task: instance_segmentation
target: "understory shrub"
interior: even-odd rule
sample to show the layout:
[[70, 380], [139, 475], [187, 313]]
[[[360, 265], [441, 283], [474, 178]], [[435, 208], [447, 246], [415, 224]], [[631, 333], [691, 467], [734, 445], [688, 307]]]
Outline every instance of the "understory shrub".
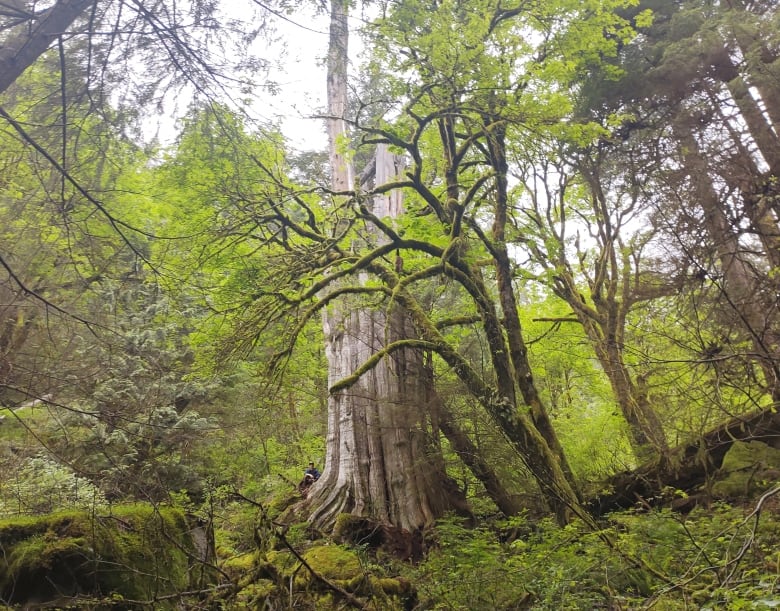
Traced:
[[419, 609], [455, 610], [492, 609], [578, 610], [583, 609], [637, 609], [648, 605], [667, 611], [690, 609], [780, 609], [780, 524], [771, 516], [778, 508], [776, 503], [762, 507], [718, 504], [683, 515], [668, 509], [612, 513], [597, 533], [576, 522], [561, 528], [549, 519], [533, 523], [521, 517], [473, 529], [454, 519], [440, 521], [431, 535], [432, 547], [425, 561], [405, 572], [418, 590]]
[[18, 468], [5, 473], [0, 483], [0, 518], [18, 515], [30, 515], [47, 513], [61, 509], [79, 509], [102, 508], [108, 506], [103, 492], [89, 480], [76, 474], [69, 468], [43, 455], [25, 458]]

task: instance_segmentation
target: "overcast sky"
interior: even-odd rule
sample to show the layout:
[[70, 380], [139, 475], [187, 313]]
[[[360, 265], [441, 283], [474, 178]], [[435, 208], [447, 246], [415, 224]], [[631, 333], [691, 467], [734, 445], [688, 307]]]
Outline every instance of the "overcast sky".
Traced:
[[315, 16], [312, 11], [301, 11], [300, 15], [290, 17], [289, 21], [278, 20], [279, 31], [286, 43], [286, 49], [280, 52], [279, 47], [269, 47], [268, 52], [281, 55], [283, 65], [272, 70], [271, 79], [280, 85], [281, 92], [276, 96], [261, 95], [254, 106], [259, 115], [270, 111], [273, 117], [282, 117], [282, 130], [296, 149], [324, 149], [327, 143], [324, 121], [310, 118], [325, 108], [326, 76], [324, 62], [327, 53], [328, 37], [328, 23], [325, 16]]
[[[278, 93], [272, 95], [259, 86], [249, 97], [252, 117], [263, 123], [278, 123], [293, 147], [298, 150], [323, 150], [328, 146], [324, 120], [313, 116], [323, 114], [326, 103], [326, 72], [325, 61], [328, 43], [328, 14], [317, 15], [313, 7], [305, 7], [293, 15], [280, 15], [273, 18], [280, 42], [269, 43], [261, 33], [252, 52], [271, 62], [269, 80], [278, 86]], [[172, 143], [178, 134], [174, 117], [179, 117], [186, 111], [189, 104], [187, 91], [182, 91], [181, 96], [165, 101], [166, 110], [163, 116], [149, 117], [143, 135], [144, 139], [156, 138], [163, 146]], [[356, 30], [362, 25], [362, 14], [350, 17], [350, 55], [353, 67], [357, 65], [362, 46]], [[243, 2], [233, 4], [226, 0], [223, 6], [228, 15], [251, 22], [252, 16], [239, 12], [247, 9], [247, 4]], [[246, 92], [225, 91], [236, 101], [247, 98]]]
[[[280, 84], [283, 93], [272, 97], [261, 96], [256, 103], [258, 114], [263, 106], [277, 117], [282, 117], [282, 126], [285, 134], [291, 141], [294, 147], [302, 150], [313, 149], [321, 150], [328, 146], [324, 120], [310, 118], [315, 114], [322, 114], [326, 104], [326, 75], [325, 60], [327, 52], [329, 30], [328, 15], [317, 15], [312, 8], [303, 8], [296, 14], [276, 19], [280, 33], [286, 42], [286, 49], [283, 53], [283, 66], [272, 72], [271, 78]], [[357, 32], [367, 17], [365, 12], [368, 8], [354, 10], [349, 20], [351, 70], [358, 65], [358, 59], [363, 47]], [[271, 47], [270, 52], [274, 53], [275, 49]]]

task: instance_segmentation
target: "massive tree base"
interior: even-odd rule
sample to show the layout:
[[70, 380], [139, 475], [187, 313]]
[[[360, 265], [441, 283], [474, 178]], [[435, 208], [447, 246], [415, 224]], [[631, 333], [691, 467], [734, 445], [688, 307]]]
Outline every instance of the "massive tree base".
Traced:
[[332, 536], [337, 542], [360, 546], [368, 546], [375, 549], [381, 549], [399, 559], [418, 561], [423, 558], [425, 551], [424, 533], [419, 530], [411, 532], [405, 529], [379, 523], [373, 519], [349, 514], [340, 514], [337, 519]]
[[670, 497], [663, 492], [669, 488], [689, 493], [698, 489], [722, 466], [724, 457], [735, 441], [761, 441], [773, 447], [780, 447], [780, 414], [769, 410], [762, 411], [735, 418], [705, 434], [692, 443], [679, 446], [671, 451], [671, 460], [666, 463], [651, 462], [641, 465], [635, 470], [616, 474], [605, 483], [610, 492], [598, 497], [589, 503], [588, 507], [591, 513], [596, 516], [640, 505], [653, 506], [668, 502]]

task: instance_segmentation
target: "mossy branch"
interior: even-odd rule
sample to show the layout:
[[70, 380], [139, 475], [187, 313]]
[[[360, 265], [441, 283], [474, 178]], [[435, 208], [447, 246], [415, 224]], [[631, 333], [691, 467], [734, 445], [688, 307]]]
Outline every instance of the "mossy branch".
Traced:
[[357, 383], [361, 377], [378, 365], [383, 358], [401, 349], [407, 348], [414, 349], [434, 350], [436, 346], [430, 342], [416, 339], [404, 339], [393, 342], [375, 353], [360, 366], [355, 372], [332, 385], [328, 391], [332, 394], [347, 389]]
[[435, 322], [435, 325], [438, 330], [443, 330], [447, 328], [476, 324], [480, 323], [483, 319], [477, 315], [472, 315], [470, 316], [466, 316], [454, 317], [440, 320]]

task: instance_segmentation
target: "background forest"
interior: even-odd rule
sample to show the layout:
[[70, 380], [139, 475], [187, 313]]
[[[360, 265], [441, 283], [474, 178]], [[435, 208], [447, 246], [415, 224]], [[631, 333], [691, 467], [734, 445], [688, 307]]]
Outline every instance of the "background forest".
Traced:
[[[5, 608], [174, 609], [773, 609], [779, 606], [780, 330], [780, 12], [774, 1], [636, 0], [381, 0], [361, 2], [90, 0], [0, 0], [0, 606]], [[311, 113], [311, 130], [328, 132], [322, 149], [296, 150], [282, 120], [262, 114], [263, 100], [297, 109], [276, 76], [292, 69], [279, 32], [290, 25], [323, 39], [319, 68], [328, 101]], [[298, 486], [310, 461], [323, 473], [311, 486]], [[149, 135], [156, 120], [168, 123], [155, 138]], [[359, 35], [360, 58], [347, 46]]]

